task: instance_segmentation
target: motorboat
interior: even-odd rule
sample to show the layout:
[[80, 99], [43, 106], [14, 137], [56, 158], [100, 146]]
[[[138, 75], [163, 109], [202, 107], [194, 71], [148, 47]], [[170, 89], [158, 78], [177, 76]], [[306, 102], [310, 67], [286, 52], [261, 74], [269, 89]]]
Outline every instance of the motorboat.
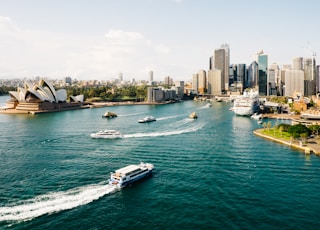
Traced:
[[108, 111], [106, 112], [105, 113], [102, 117], [105, 118], [112, 118], [117, 117], [117, 114], [113, 112]]
[[262, 114], [254, 113], [255, 114], [251, 115], [251, 119], [258, 120], [262, 120], [263, 119]]
[[154, 167], [154, 165], [149, 163], [144, 163], [142, 162], [138, 165], [129, 165], [125, 167], [119, 169], [114, 172], [112, 172], [110, 177], [109, 184], [117, 187], [118, 188], [122, 188], [132, 183], [151, 175], [153, 171]]
[[93, 138], [112, 139], [121, 138], [123, 137], [121, 133], [118, 131], [114, 130], [110, 130], [106, 129], [107, 130], [99, 131], [100, 132], [90, 134], [91, 137]]
[[152, 116], [147, 116], [144, 118], [137, 121], [140, 123], [144, 123], [156, 121], [156, 119]]
[[193, 119], [197, 119], [198, 117], [197, 113], [196, 112], [192, 112], [189, 116], [189, 118]]

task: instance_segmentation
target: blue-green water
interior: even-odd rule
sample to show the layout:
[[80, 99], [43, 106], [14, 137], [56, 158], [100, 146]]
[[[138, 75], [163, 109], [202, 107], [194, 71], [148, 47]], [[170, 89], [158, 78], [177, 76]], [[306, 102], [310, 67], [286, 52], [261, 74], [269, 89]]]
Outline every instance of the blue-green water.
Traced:
[[[80, 110], [34, 115], [12, 115], [0, 114], [0, 228], [5, 229], [318, 229], [320, 222], [318, 216], [320, 205], [318, 197], [320, 189], [320, 157], [309, 156], [285, 146], [259, 138], [253, 135], [252, 131], [260, 126], [249, 118], [235, 116], [229, 109], [231, 104], [214, 102], [211, 107], [206, 107], [206, 102], [187, 101], [182, 103], [155, 106], [137, 105]], [[111, 171], [141, 161], [155, 164], [155, 171], [152, 177], [128, 187], [120, 191], [116, 191], [108, 185], [107, 181]], [[112, 140], [91, 139], [89, 134], [106, 128], [119, 130], [126, 136], [122, 139]], [[157, 118], [157, 122], [142, 124], [137, 121], [147, 115], [151, 115]], [[112, 119], [105, 119], [101, 117], [107, 109], [117, 113], [119, 117]], [[194, 120], [188, 119], [188, 115], [194, 111], [198, 113], [200, 119]], [[0, 97], [2, 104], [8, 97]]]

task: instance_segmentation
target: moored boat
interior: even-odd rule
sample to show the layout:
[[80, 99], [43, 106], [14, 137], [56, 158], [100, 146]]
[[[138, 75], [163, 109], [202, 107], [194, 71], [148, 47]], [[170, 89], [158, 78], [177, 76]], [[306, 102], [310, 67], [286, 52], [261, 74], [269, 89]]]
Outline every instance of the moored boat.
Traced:
[[251, 115], [251, 119], [258, 120], [262, 120], [263, 116], [262, 118], [262, 114], [254, 113], [255, 114]]
[[94, 133], [90, 134], [91, 138], [95, 138], [110, 139], [122, 138], [123, 137], [121, 133], [118, 131], [114, 130], [110, 130], [106, 129], [107, 130], [96, 132], [98, 133]]
[[119, 169], [112, 173], [110, 177], [109, 184], [116, 186], [118, 188], [122, 188], [134, 182], [142, 179], [152, 174], [154, 167], [154, 165], [149, 163], [144, 163], [142, 162], [138, 165], [129, 165], [125, 167]]

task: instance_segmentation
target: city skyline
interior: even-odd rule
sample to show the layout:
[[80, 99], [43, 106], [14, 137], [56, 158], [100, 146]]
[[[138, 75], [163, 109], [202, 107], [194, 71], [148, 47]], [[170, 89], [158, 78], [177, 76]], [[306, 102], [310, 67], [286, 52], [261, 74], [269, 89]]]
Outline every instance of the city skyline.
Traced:
[[[153, 70], [153, 79], [159, 81], [168, 76], [176, 80], [191, 80], [193, 74], [203, 69], [207, 71], [209, 67], [208, 60], [221, 45], [227, 43], [230, 48], [230, 64], [249, 64], [254, 60], [253, 55], [261, 50], [268, 55], [270, 65], [275, 62], [280, 66], [291, 63], [294, 57], [310, 57], [320, 49], [319, 41], [320, 36], [316, 26], [320, 18], [316, 11], [320, 3], [312, 0], [303, 2], [279, 1], [258, 2], [249, 0], [243, 1], [222, 1], [169, 0], [105, 1], [100, 0], [86, 1], [67, 1], [29, 0], [0, 1], [0, 79], [8, 79], [38, 76], [53, 78], [60, 78], [68, 76], [82, 80], [103, 80], [116, 79], [121, 72], [125, 81], [132, 79], [140, 80], [149, 79], [149, 73]], [[318, 55], [315, 60], [318, 64]]]

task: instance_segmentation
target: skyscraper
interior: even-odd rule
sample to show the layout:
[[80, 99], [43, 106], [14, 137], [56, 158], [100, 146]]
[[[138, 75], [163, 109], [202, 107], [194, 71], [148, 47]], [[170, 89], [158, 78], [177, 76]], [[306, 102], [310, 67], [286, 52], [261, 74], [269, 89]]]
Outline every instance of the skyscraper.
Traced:
[[222, 94], [222, 90], [223, 86], [222, 85], [222, 81], [221, 70], [215, 68], [213, 69], [208, 70], [208, 86], [207, 93], [213, 95], [220, 95]]
[[221, 77], [222, 77], [221, 81], [223, 86], [222, 88], [222, 92], [229, 90], [229, 67], [230, 59], [229, 52], [230, 54], [229, 45], [227, 44], [223, 44], [220, 48], [215, 50], [214, 53], [214, 54], [211, 58], [210, 56], [209, 65], [209, 70], [211, 70], [215, 68], [221, 70]]
[[238, 64], [237, 71], [237, 88], [240, 89], [240, 92], [243, 92], [245, 88], [247, 75], [246, 72], [246, 64]]
[[206, 72], [205, 70], [200, 70], [198, 73], [198, 91], [201, 95], [202, 94], [206, 93], [207, 89], [207, 85]]
[[153, 71], [149, 71], [149, 82], [152, 82], [153, 80]]
[[223, 86], [222, 91], [225, 91], [225, 87], [226, 83], [225, 78], [225, 73], [226, 71], [229, 72], [229, 66], [228, 69], [225, 69], [225, 50], [223, 49], [216, 49], [214, 53], [214, 61], [212, 69], [215, 68], [221, 70], [221, 74], [222, 80], [221, 78], [222, 86]]
[[257, 60], [259, 71], [258, 85], [259, 91], [259, 95], [263, 96], [267, 96], [268, 94], [268, 77], [267, 73], [268, 69], [268, 56], [261, 51], [258, 53], [257, 54]]
[[196, 72], [194, 75], [193, 73], [192, 80], [192, 90], [194, 93], [195, 91], [197, 95], [198, 94], [199, 82], [198, 74]]
[[310, 58], [306, 58], [303, 60], [304, 76], [304, 96], [308, 96], [315, 95], [316, 93], [316, 78], [315, 80], [316, 72], [316, 68], [315, 61], [314, 57]]
[[247, 81], [245, 87], [248, 88], [256, 88], [257, 90], [258, 86], [257, 84], [258, 82], [258, 63], [255, 61], [253, 61], [248, 68], [248, 72]]
[[268, 95], [278, 95], [278, 92], [280, 80], [280, 69], [278, 65], [279, 64], [274, 63], [270, 65], [268, 71]]
[[225, 43], [225, 44], [220, 45], [222, 46], [220, 47], [225, 50], [225, 54], [224, 71], [224, 79], [225, 87], [224, 85], [225, 90], [229, 90], [229, 73], [228, 69], [229, 71], [230, 59], [230, 50], [229, 45]]

